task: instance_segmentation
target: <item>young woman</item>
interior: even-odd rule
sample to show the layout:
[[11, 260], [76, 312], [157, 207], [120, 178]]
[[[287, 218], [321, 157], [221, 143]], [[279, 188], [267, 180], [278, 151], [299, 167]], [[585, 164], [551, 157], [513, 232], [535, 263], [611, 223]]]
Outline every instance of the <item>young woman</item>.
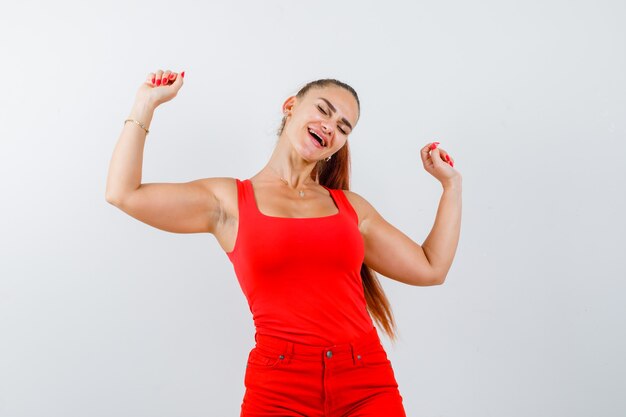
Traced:
[[395, 324], [390, 306], [375, 272], [409, 285], [426, 286], [442, 284], [453, 261], [460, 233], [462, 179], [447, 151], [437, 147], [438, 142], [428, 143], [420, 150], [424, 169], [442, 183], [443, 191], [434, 225], [422, 247], [389, 223], [362, 197], [349, 189], [349, 137], [359, 120], [360, 102], [354, 88], [335, 79], [312, 81], [282, 103], [283, 118], [275, 148], [266, 165], [255, 175], [247, 179], [221, 177], [200, 179], [184, 183], [141, 183], [143, 148], [155, 107], [174, 98], [182, 86], [184, 75], [162, 70], [150, 74], [138, 90], [135, 103], [121, 133], [110, 163], [105, 199], [133, 217], [156, 228], [177, 233], [213, 233], [230, 260], [253, 315], [256, 345], [249, 353], [245, 377], [246, 390], [241, 407], [241, 416], [406, 416], [395, 375], [371, 317], [394, 341]]

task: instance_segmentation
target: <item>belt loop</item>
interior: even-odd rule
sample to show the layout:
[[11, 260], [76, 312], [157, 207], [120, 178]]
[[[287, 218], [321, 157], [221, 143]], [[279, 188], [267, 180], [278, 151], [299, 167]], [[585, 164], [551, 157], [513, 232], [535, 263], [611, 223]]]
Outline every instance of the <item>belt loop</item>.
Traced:
[[355, 350], [354, 344], [351, 341], [349, 344], [350, 346], [351, 354], [353, 362], [353, 365], [356, 365]]
[[355, 343], [351, 342], [350, 345], [353, 363], [353, 365], [357, 366], [361, 364], [360, 363], [361, 361], [357, 359], [358, 352], [358, 348], [356, 346], [355, 348]]

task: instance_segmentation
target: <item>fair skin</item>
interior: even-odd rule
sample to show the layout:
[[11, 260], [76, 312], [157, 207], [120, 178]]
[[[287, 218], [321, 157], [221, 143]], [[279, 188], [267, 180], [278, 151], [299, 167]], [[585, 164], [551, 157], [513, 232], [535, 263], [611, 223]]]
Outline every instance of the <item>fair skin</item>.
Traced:
[[[354, 96], [343, 88], [332, 85], [324, 88], [311, 88], [303, 98], [293, 96], [286, 99], [282, 107], [287, 121], [269, 161], [251, 180], [257, 205], [262, 214], [277, 217], [321, 217], [336, 214], [337, 208], [327, 190], [309, 177], [316, 163], [334, 154], [344, 146], [358, 122], [359, 108]], [[211, 177], [183, 183], [141, 183], [141, 170], [146, 133], [139, 126], [131, 122], [125, 124], [112, 156], [107, 181], [106, 200], [138, 220], [162, 230], [177, 233], [213, 233], [225, 253], [233, 250], [238, 232], [237, 189], [235, 179], [227, 177]], [[462, 179], [447, 152], [429, 143], [419, 151], [424, 169], [441, 182], [443, 191], [433, 229], [421, 246], [384, 219], [368, 201], [356, 192], [342, 190], [358, 214], [358, 228], [364, 240], [366, 265], [384, 276], [409, 285], [425, 286], [442, 284], [452, 263], [460, 232]], [[142, 121], [148, 130], [155, 108], [177, 96], [184, 79], [177, 73], [160, 70], [149, 75], [136, 94], [136, 100], [128, 117]], [[309, 127], [324, 137], [326, 146], [319, 146], [309, 133]], [[298, 195], [298, 190], [305, 190], [305, 198]]]

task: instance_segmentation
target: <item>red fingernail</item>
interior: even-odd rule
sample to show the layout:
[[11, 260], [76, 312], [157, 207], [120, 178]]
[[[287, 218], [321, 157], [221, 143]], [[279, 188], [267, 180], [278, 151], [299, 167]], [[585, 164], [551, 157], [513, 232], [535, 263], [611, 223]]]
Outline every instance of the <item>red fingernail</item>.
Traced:
[[450, 158], [449, 155], [446, 155], [445, 158], [448, 162], [450, 162]]
[[185, 71], [181, 72], [181, 77], [185, 78], [184, 77], [185, 72], [183, 72]]
[[436, 148], [437, 147], [436, 143], [434, 143], [430, 145], [430, 149], [432, 150]]
[[174, 73], [171, 73], [169, 77], [170, 79], [174, 79], [175, 76]]
[[155, 82], [155, 77], [153, 77], [152, 80], [152, 84], [156, 83]]
[[158, 86], [162, 85], [161, 84], [161, 79], [157, 79], [156, 84]]

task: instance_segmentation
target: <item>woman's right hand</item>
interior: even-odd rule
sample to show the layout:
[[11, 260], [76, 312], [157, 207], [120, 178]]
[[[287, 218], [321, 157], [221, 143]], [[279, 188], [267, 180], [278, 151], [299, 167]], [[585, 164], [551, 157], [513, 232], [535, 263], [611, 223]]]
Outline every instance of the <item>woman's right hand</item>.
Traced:
[[158, 70], [157, 72], [148, 74], [146, 80], [140, 87], [136, 95], [136, 100], [146, 101], [152, 104], [155, 108], [159, 105], [164, 103], [174, 98], [177, 94], [183, 84], [184, 71], [180, 74], [166, 70], [167, 71]]

